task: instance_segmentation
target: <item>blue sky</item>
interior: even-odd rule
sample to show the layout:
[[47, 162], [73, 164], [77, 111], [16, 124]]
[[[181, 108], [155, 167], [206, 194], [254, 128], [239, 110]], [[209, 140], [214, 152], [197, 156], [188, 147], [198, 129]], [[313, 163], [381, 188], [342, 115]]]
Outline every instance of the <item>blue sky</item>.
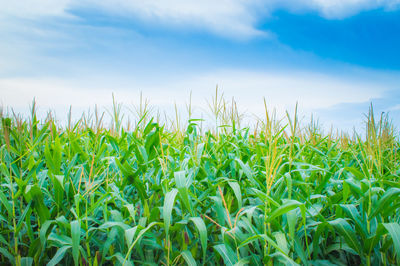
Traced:
[[62, 118], [71, 104], [76, 115], [95, 104], [109, 107], [112, 92], [127, 106], [137, 102], [141, 91], [151, 104], [164, 110], [172, 109], [174, 103], [183, 108], [192, 90], [194, 104], [201, 113], [217, 84], [228, 99], [234, 96], [241, 110], [248, 114], [262, 116], [264, 96], [269, 106], [281, 113], [286, 109], [292, 110], [297, 101], [305, 119], [312, 113], [327, 127], [331, 125], [348, 130], [355, 126], [359, 128], [370, 103], [374, 104], [376, 112], [389, 112], [397, 125], [400, 113], [400, 0], [310, 0], [288, 1], [231, 0], [211, 1], [173, 0], [165, 1], [105, 0], [100, 2], [88, 0], [78, 1], [72, 0], [50, 1], [21, 0], [16, 3], [0, 0], [0, 103], [25, 113], [34, 96], [42, 111], [52, 109]]

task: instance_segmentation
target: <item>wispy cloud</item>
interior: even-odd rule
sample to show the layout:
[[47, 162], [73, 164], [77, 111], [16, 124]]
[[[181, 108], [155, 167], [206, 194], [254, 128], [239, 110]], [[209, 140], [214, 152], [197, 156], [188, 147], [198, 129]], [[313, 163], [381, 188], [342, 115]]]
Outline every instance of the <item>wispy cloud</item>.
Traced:
[[13, 1], [12, 2], [0, 0], [0, 4], [3, 8], [0, 12], [0, 18], [9, 17], [23, 19], [38, 19], [56, 17], [73, 18], [73, 11], [83, 9], [100, 11], [106, 14], [139, 20], [145, 23], [181, 28], [191, 28], [208, 31], [220, 35], [235, 38], [245, 38], [264, 35], [268, 34], [256, 28], [255, 25], [259, 17], [256, 15], [259, 9], [265, 6], [261, 2], [254, 0], [247, 1], [237, 0], [225, 0], [217, 1], [207, 0], [203, 1], [185, 0], [178, 0], [160, 1], [152, 0], [142, 1], [132, 0], [128, 1], [122, 0], [112, 0], [98, 1], [86, 0], [82, 1], [70, 0], [53, 1], [47, 0], [40, 1], [30, 0]]
[[0, 18], [5, 16], [16, 17], [26, 19], [34, 19], [39, 17], [48, 16], [67, 16], [66, 10], [73, 2], [70, 0], [59, 0], [55, 1], [49, 0], [39, 0], [41, 1], [33, 0], [26, 0], [14, 1], [0, 0], [1, 11], [0, 12]]
[[2, 17], [8, 16], [26, 19], [34, 19], [46, 17], [73, 17], [71, 11], [83, 9], [100, 11], [104, 13], [139, 20], [145, 23], [181, 28], [191, 28], [208, 31], [221, 36], [240, 39], [261, 36], [269, 36], [268, 32], [259, 29], [258, 25], [265, 22], [276, 9], [283, 9], [293, 12], [316, 12], [328, 19], [340, 19], [356, 14], [362, 11], [380, 8], [391, 10], [399, 8], [400, 0], [300, 0], [296, 1], [286, 0], [270, 0], [266, 1], [256, 0], [222, 0], [218, 1], [206, 0], [201, 1], [193, 0], [105, 0], [101, 1], [85, 0], [62, 0], [58, 1], [44, 0], [39, 1], [35, 0], [5, 1], [0, 0], [1, 9], [0, 14], [0, 25]]
[[301, 11], [314, 11], [318, 13], [322, 16], [328, 19], [340, 19], [348, 17], [356, 14], [363, 11], [371, 10], [381, 8], [388, 11], [393, 10], [399, 8], [400, 4], [400, 0], [301, 0], [295, 1], [285, 0], [283, 1], [278, 1], [279, 5], [287, 9], [298, 12]]
[[255, 26], [258, 18], [257, 11], [264, 6], [261, 2], [253, 0], [248, 1], [236, 0], [223, 0], [219, 1], [207, 0], [200, 1], [188, 0], [178, 0], [160, 1], [154, 0], [140, 1], [136, 0], [128, 1], [119, 0], [115, 1], [104, 1], [102, 2], [92, 1], [88, 6], [96, 5], [104, 11], [115, 14], [133, 18], [152, 23], [184, 28], [190, 27], [208, 31], [220, 35], [237, 38], [244, 38], [263, 35], [267, 34], [259, 30]]

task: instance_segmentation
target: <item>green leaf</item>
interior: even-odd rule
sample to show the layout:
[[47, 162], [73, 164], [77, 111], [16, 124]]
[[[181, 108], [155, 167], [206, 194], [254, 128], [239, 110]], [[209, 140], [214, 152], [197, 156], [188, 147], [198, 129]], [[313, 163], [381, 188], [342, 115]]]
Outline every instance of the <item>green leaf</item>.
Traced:
[[268, 216], [267, 221], [271, 221], [284, 214], [287, 213], [292, 210], [303, 205], [303, 204], [295, 200], [289, 200], [275, 210]]
[[284, 250], [282, 250], [276, 242], [265, 234], [258, 234], [250, 237], [243, 241], [238, 247], [239, 248], [243, 247], [254, 241], [255, 241], [261, 238], [267, 242], [278, 251], [279, 251], [281, 256], [284, 258], [285, 258], [287, 266], [288, 265], [298, 265], [297, 263], [286, 254]]
[[175, 182], [178, 189], [179, 188], [183, 188], [187, 187], [187, 180], [185, 175], [185, 171], [178, 171], [174, 173]]
[[138, 226], [135, 226], [135, 227], [125, 230], [125, 236], [127, 245], [129, 248], [132, 243], [134, 239], [134, 237], [138, 228]]
[[238, 261], [236, 254], [233, 251], [230, 247], [228, 247], [224, 244], [221, 244], [214, 246], [214, 248], [220, 255], [223, 258], [225, 265], [231, 266], [235, 265]]
[[58, 264], [64, 257], [66, 253], [71, 247], [72, 246], [64, 246], [60, 248], [59, 248], [53, 258], [48, 262], [47, 266], [54, 266], [58, 265]]
[[174, 172], [175, 182], [176, 183], [179, 193], [179, 195], [183, 203], [192, 216], [194, 215], [193, 211], [192, 210], [192, 205], [189, 197], [189, 193], [187, 185], [187, 179], [185, 173], [185, 171]]
[[34, 185], [29, 185], [25, 188], [25, 192], [24, 195], [27, 202], [32, 201], [34, 202], [34, 208], [36, 211], [39, 217], [41, 224], [44, 224], [50, 217], [50, 213], [48, 208], [44, 203], [44, 197], [43, 193], [38, 185]]
[[313, 242], [313, 257], [315, 261], [318, 257], [319, 253], [319, 241], [321, 234], [323, 234], [325, 232], [325, 228], [326, 228], [328, 224], [327, 222], [323, 222], [323, 223], [318, 224], [316, 229], [312, 240]]
[[240, 187], [238, 183], [236, 182], [228, 182], [229, 185], [232, 189], [237, 199], [238, 203], [238, 209], [240, 210], [242, 207], [242, 195]]
[[378, 202], [376, 206], [370, 216], [369, 219], [370, 220], [377, 215], [383, 211], [393, 202], [399, 199], [400, 193], [400, 189], [398, 188], [390, 188], [390, 189], [386, 191], [382, 197]]
[[295, 237], [295, 227], [297, 223], [297, 216], [296, 211], [295, 209], [286, 213], [287, 222], [288, 224], [289, 234], [292, 239], [293, 241]]
[[354, 167], [345, 167], [341, 170], [343, 171], [345, 170], [350, 172], [359, 180], [363, 180], [365, 177], [363, 173]]
[[164, 228], [165, 228], [166, 236], [167, 240], [169, 236], [169, 228], [171, 223], [171, 219], [172, 211], [174, 205], [176, 194], [177, 196], [178, 191], [177, 189], [173, 189], [165, 195], [163, 210]]
[[371, 254], [372, 254], [372, 252], [377, 246], [382, 236], [382, 235], [386, 233], [386, 231], [383, 225], [381, 224], [379, 224], [376, 230], [373, 235], [364, 240], [363, 249], [366, 255]]
[[247, 258], [242, 258], [233, 266], [245, 266], [250, 265], [250, 257], [245, 257]]
[[0, 254], [9, 260], [10, 264], [14, 265], [15, 263], [15, 259], [13, 255], [8, 251], [4, 248], [0, 247]]
[[273, 234], [276, 240], [276, 242], [280, 249], [284, 251], [286, 255], [287, 254], [289, 253], [289, 251], [288, 245], [285, 234], [281, 232], [277, 232]]
[[50, 228], [50, 226], [52, 226], [54, 222], [53, 220], [48, 220], [41, 226], [40, 230], [39, 235], [42, 248], [42, 250], [45, 250], [46, 246], [46, 244], [47, 236], [46, 238], [47, 232]]
[[197, 265], [196, 262], [193, 257], [191, 253], [187, 250], [186, 250], [182, 252], [181, 253], [182, 256], [186, 262], [188, 266], [195, 266]]
[[72, 246], [72, 252], [75, 265], [79, 265], [79, 256], [80, 238], [80, 222], [77, 220], [70, 222], [71, 226], [71, 230]]
[[124, 259], [123, 266], [125, 263], [125, 262], [129, 261], [128, 259], [132, 250], [136, 243], [140, 241], [142, 236], [150, 229], [154, 226], [157, 225], [161, 225], [161, 223], [156, 222], [152, 222], [145, 228], [141, 230], [138, 234], [138, 235], [135, 240], [130, 247]]
[[64, 188], [64, 175], [54, 175], [56, 181], [58, 181], [58, 183], [63, 190]]
[[107, 259], [116, 258], [119, 263], [118, 265], [129, 266], [134, 266], [134, 265], [130, 260], [126, 260], [123, 255], [119, 252], [109, 257], [107, 257]]
[[344, 210], [348, 217], [352, 218], [351, 219], [354, 223], [358, 234], [365, 239], [367, 238], [368, 234], [367, 227], [366, 229], [365, 223], [363, 223], [364, 220], [362, 219], [359, 212], [354, 204], [340, 204], [340, 207]]
[[393, 241], [394, 246], [396, 253], [398, 263], [400, 260], [400, 225], [397, 223], [383, 223], [383, 225], [387, 230]]
[[246, 176], [251, 182], [254, 185], [258, 188], [262, 188], [263, 187], [261, 183], [257, 180], [256, 180], [250, 167], [248, 164], [244, 164], [243, 161], [238, 158], [236, 158], [235, 161], [238, 162], [241, 168]]
[[307, 266], [309, 265], [306, 253], [305, 254], [304, 248], [301, 242], [298, 237], [297, 238], [296, 236], [294, 245], [297, 256], [300, 258], [303, 264], [303, 265]]
[[200, 242], [202, 247], [203, 255], [203, 262], [205, 261], [207, 248], [207, 230], [204, 221], [199, 217], [191, 217], [189, 220], [193, 222], [197, 228], [198, 231], [200, 236]]
[[[118, 227], [122, 229], [122, 230], [126, 230], [130, 228], [128, 225], [122, 222], [107, 222], [103, 224], [96, 229], [100, 230], [107, 229], [111, 227]], [[95, 230], [95, 228], [90, 229], [93, 230]]]
[[20, 262], [21, 264], [21, 266], [29, 266], [33, 265], [33, 263], [34, 261], [32, 257], [22, 257]]
[[145, 187], [142, 182], [138, 177], [135, 171], [127, 161], [126, 163], [126, 161], [122, 163], [119, 159], [116, 159], [116, 163], [123, 175], [129, 182], [133, 183], [138, 192], [140, 197], [143, 202], [148, 198], [147, 195]]
[[25, 209], [21, 216], [19, 217], [19, 221], [18, 221], [16, 233], [18, 233], [22, 228], [24, 220], [27, 214], [27, 213], [31, 211], [31, 206], [32, 202], [29, 202], [27, 206], [25, 206]]
[[0, 192], [0, 200], [2, 204], [3, 204], [7, 211], [9, 217], [12, 217], [12, 206], [5, 195], [1, 190]]
[[109, 252], [111, 245], [116, 241], [118, 234], [118, 229], [115, 227], [113, 227], [109, 232], [107, 235], [107, 238], [103, 244], [101, 250], [102, 256], [102, 260], [104, 260], [106, 256]]
[[357, 236], [352, 228], [348, 222], [342, 218], [338, 218], [338, 219], [328, 222], [329, 224], [333, 226], [338, 233], [342, 236], [343, 236], [348, 246], [358, 253], [361, 257], [362, 255], [362, 251], [360, 246], [360, 242], [357, 238]]

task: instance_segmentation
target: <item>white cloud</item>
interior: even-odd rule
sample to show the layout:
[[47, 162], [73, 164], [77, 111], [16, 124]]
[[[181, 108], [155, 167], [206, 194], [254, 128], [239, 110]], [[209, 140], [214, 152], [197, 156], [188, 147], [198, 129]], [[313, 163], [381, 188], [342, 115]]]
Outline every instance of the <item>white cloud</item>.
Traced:
[[287, 8], [289, 8], [292, 6], [301, 10], [310, 10], [318, 12], [322, 16], [329, 19], [339, 19], [351, 16], [356, 14], [362, 11], [370, 10], [379, 8], [383, 8], [387, 10], [395, 9], [399, 6], [400, 2], [399, 0], [310, 0], [300, 0], [295, 4], [291, 1], [284, 1]]
[[267, 32], [258, 29], [256, 24], [270, 15], [277, 9], [286, 9], [292, 12], [316, 12], [325, 18], [332, 19], [344, 18], [366, 10], [381, 8], [389, 10], [399, 8], [400, 0], [278, 0], [220, 0], [216, 1], [210, 0], [199, 1], [195, 0], [108, 0], [99, 1], [91, 0], [61, 0], [57, 1], [49, 0], [26, 0], [10, 1], [0, 0], [0, 19], [5, 16], [24, 18], [36, 18], [46, 16], [66, 17], [71, 15], [68, 11], [81, 8], [89, 8], [111, 14], [139, 19], [147, 23], [185, 28], [195, 28], [212, 32], [219, 35], [237, 38], [247, 38], [257, 36], [268, 36]]
[[38, 1], [34, 0], [6, 1], [0, 0], [0, 5], [2, 8], [0, 11], [0, 27], [2, 23], [2, 18], [9, 17], [23, 19], [32, 19], [46, 17], [72, 17], [69, 11], [81, 8], [87, 8], [97, 10], [114, 15], [138, 19], [147, 23], [151, 23], [173, 27], [187, 28], [188, 27], [212, 32], [219, 35], [237, 38], [245, 38], [263, 35], [267, 35], [267, 33], [259, 30], [255, 27], [258, 17], [254, 14], [263, 6], [260, 1], [256, 0], [242, 1], [244, 0], [221, 0], [217, 1], [207, 0], [200, 1], [190, 0], [163, 0], [159, 1], [153, 0], [140, 1], [136, 0], [106, 0], [102, 1], [86, 0], [79, 1], [75, 0], [63, 0], [59, 1], [45, 0]]
[[150, 80], [146, 83], [139, 82], [133, 76], [131, 86], [116, 84], [119, 78], [110, 76], [108, 81], [81, 80], [77, 79], [73, 82], [61, 79], [7, 78], [0, 79], [0, 103], [20, 110], [25, 111], [35, 96], [39, 106], [42, 110], [55, 109], [58, 114], [65, 115], [70, 105], [79, 113], [96, 104], [100, 106], [110, 106], [112, 92], [116, 94], [117, 99], [122, 100], [126, 106], [138, 101], [140, 89], [149, 100], [151, 104], [163, 110], [173, 109], [174, 102], [183, 107], [188, 98], [189, 90], [193, 90], [193, 104], [200, 110], [207, 107], [206, 101], [213, 96], [216, 84], [218, 83], [228, 101], [233, 97], [238, 101], [239, 108], [249, 114], [256, 114], [262, 116], [264, 108], [263, 103], [263, 97], [265, 97], [269, 106], [274, 107], [281, 115], [286, 110], [291, 110], [298, 100], [300, 109], [308, 114], [314, 110], [329, 108], [340, 103], [360, 103], [368, 101], [373, 98], [378, 98], [386, 91], [393, 89], [391, 84], [376, 83], [367, 79], [363, 81], [339, 76], [307, 72], [261, 72], [238, 70], [223, 70], [177, 78], [175, 82], [159, 80], [155, 81]]
[[190, 26], [211, 31], [220, 35], [227, 35], [231, 37], [246, 37], [262, 35], [266, 33], [256, 29], [255, 24], [258, 18], [255, 14], [258, 8], [263, 6], [260, 1], [254, 0], [242, 1], [244, 0], [221, 0], [217, 1], [209, 0], [198, 1], [192, 0], [170, 0], [166, 1], [154, 0], [148, 0], [144, 1], [136, 0], [127, 1], [121, 0], [116, 0], [112, 1], [105, 1], [101, 2], [95, 1], [89, 1], [85, 4], [90, 6], [95, 5], [105, 11], [130, 17], [138, 18], [144, 21], [152, 23], [157, 22], [161, 24], [182, 27]]
[[0, 0], [1, 11], [0, 12], [0, 18], [5, 16], [20, 17], [18, 18], [30, 19], [39, 17], [44, 16], [66, 16], [66, 8], [71, 4], [72, 0], [59, 0], [55, 1], [51, 0], [22, 0], [14, 1]]

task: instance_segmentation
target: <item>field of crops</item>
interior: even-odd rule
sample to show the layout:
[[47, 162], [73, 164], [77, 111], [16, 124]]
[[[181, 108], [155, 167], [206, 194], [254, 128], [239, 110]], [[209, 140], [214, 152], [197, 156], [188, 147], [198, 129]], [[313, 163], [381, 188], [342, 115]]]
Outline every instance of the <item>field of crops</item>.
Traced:
[[[400, 265], [400, 190], [399, 137], [385, 116], [375, 122], [372, 111], [367, 118], [365, 133], [360, 135], [326, 134], [315, 124], [300, 125], [295, 114], [278, 121], [267, 113], [253, 129], [238, 127], [240, 118], [232, 111], [222, 110], [215, 109], [216, 126], [209, 130], [202, 129], [199, 120], [191, 119], [184, 128], [159, 124], [145, 111], [140, 119], [128, 128], [122, 125], [119, 108], [114, 109], [114, 124], [104, 127], [99, 115], [60, 127], [50, 116], [45, 120], [39, 122], [33, 109], [31, 118], [22, 119], [17, 115], [2, 113], [0, 144], [0, 264], [5, 265], [161, 265], [222, 265]], [[222, 124], [223, 116], [232, 118]]]

